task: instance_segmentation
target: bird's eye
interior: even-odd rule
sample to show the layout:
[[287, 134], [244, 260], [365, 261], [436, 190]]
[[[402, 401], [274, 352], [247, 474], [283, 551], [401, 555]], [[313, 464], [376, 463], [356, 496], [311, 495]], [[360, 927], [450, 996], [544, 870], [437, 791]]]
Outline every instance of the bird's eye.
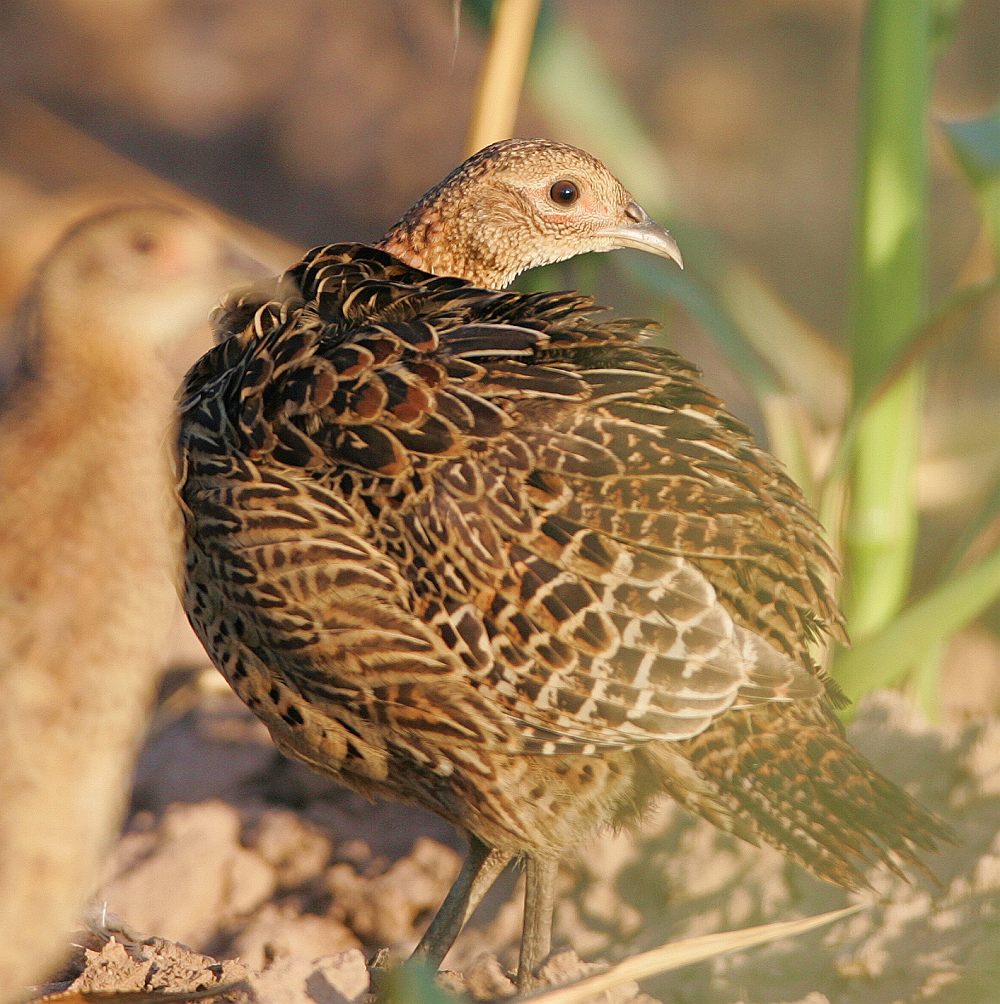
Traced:
[[577, 185], [571, 181], [567, 180], [560, 180], [553, 184], [549, 192], [549, 196], [552, 202], [561, 206], [569, 206], [574, 204], [579, 198], [579, 191]]
[[147, 230], [135, 231], [131, 236], [130, 243], [132, 250], [141, 255], [148, 255], [155, 251], [159, 245], [159, 240], [155, 234]]

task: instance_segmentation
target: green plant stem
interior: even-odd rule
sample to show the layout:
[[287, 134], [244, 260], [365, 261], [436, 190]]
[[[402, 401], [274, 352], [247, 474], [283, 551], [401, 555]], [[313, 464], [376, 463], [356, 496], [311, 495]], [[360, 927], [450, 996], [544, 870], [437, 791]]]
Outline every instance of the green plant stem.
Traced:
[[908, 591], [917, 534], [917, 518], [914, 492], [923, 368], [902, 380], [883, 400], [873, 407], [859, 428], [852, 474], [851, 498], [844, 538], [848, 571], [845, 604], [850, 631], [856, 639], [864, 638], [889, 621], [900, 609]]
[[[853, 390], [856, 400], [865, 398], [892, 355], [918, 323], [925, 311], [926, 225], [928, 170], [926, 109], [931, 59], [931, 10], [929, 0], [871, 0], [866, 21], [863, 57], [857, 252], [852, 347], [854, 361]], [[917, 367], [896, 383], [868, 413], [859, 425], [851, 474], [850, 505], [844, 537], [848, 574], [845, 602], [850, 630], [857, 640], [879, 629], [898, 611], [908, 591], [916, 536], [915, 474], [924, 369]]]
[[824, 487], [842, 485], [846, 472], [852, 463], [857, 433], [869, 410], [932, 352], [939, 349], [961, 331], [961, 323], [969, 313], [1000, 292], [1000, 280], [995, 277], [953, 290], [932, 313], [905, 339], [898, 352], [887, 360], [882, 372], [875, 374], [869, 390], [862, 399], [857, 396], [853, 399], [841, 432], [838, 444], [824, 478]]

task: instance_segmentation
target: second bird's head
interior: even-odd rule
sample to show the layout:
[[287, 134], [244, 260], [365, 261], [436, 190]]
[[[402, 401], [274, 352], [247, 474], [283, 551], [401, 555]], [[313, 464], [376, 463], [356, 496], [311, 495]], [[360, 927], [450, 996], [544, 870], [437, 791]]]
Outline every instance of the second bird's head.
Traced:
[[682, 266], [681, 253], [672, 236], [650, 218], [616, 177], [600, 161], [576, 147], [541, 139], [510, 139], [493, 144], [473, 155], [421, 198], [386, 235], [379, 245], [409, 264], [439, 275], [454, 275], [489, 288], [503, 288], [525, 269], [564, 260], [583, 253], [631, 247], [670, 258]]

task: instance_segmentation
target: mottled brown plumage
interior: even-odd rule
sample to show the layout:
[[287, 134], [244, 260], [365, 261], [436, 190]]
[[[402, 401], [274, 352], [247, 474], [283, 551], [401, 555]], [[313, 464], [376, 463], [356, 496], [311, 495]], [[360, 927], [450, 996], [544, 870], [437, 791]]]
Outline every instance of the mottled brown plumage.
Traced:
[[[675, 249], [602, 165], [578, 151], [547, 143], [512, 141], [478, 155], [425, 197], [376, 248], [346, 243], [315, 249], [269, 288], [229, 297], [217, 317], [223, 341], [194, 367], [183, 387], [180, 490], [187, 528], [187, 610], [214, 661], [284, 750], [360, 791], [427, 806], [471, 836], [470, 859], [420, 950], [438, 963], [472, 907], [512, 855], [526, 859], [528, 884], [519, 979], [523, 985], [548, 945], [554, 871], [560, 856], [603, 824], [628, 823], [663, 791], [728, 831], [773, 844], [816, 874], [850, 888], [864, 885], [866, 863], [911, 864], [946, 831], [847, 745], [832, 709], [839, 695], [809, 657], [810, 641], [842, 626], [831, 584], [836, 570], [815, 517], [794, 484], [675, 354], [647, 343], [644, 322], [598, 315], [591, 300], [572, 293], [523, 295], [470, 285], [503, 282], [524, 267], [617, 242], [676, 257]], [[586, 195], [577, 218], [551, 204], [543, 226], [522, 198], [525, 190], [536, 203], [567, 177]], [[448, 222], [476, 218], [475, 241]], [[464, 277], [433, 277], [415, 265]]]

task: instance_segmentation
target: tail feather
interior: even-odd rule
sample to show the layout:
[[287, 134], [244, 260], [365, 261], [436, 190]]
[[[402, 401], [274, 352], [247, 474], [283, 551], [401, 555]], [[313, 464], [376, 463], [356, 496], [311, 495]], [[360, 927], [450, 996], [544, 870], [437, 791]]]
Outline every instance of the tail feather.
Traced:
[[[802, 704], [774, 705], [727, 713], [699, 736], [673, 746], [688, 761], [684, 771], [664, 770], [661, 776], [669, 793], [719, 826], [755, 843], [768, 842], [820, 878], [851, 889], [871, 888], [865, 872], [877, 862], [904, 879], [914, 870], [934, 879], [917, 852], [937, 850], [940, 843], [956, 842], [949, 828], [895, 784], [879, 774], [868, 761], [848, 744], [837, 724], [816, 701]], [[700, 791], [690, 787], [691, 769], [699, 780]]]

